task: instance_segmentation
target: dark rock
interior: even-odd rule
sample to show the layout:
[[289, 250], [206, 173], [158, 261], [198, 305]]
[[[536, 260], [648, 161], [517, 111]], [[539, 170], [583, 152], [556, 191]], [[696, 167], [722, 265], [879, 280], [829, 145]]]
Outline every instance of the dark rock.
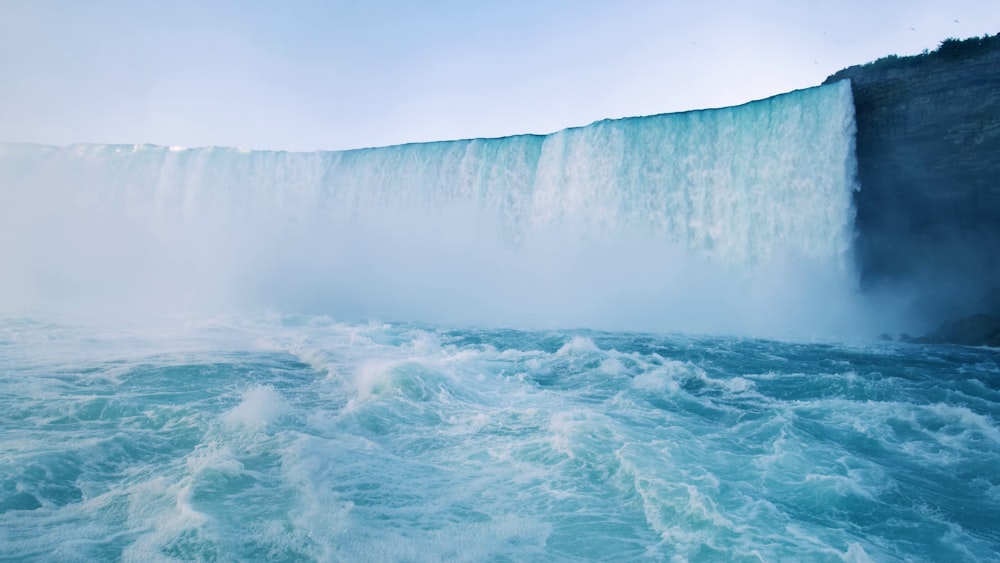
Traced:
[[947, 343], [978, 346], [1000, 347], [1000, 315], [978, 314], [955, 321], [943, 323], [937, 330], [925, 336], [915, 339], [916, 342], [927, 343]]
[[926, 322], [931, 324], [989, 310], [990, 293], [1000, 287], [1000, 34], [991, 37], [944, 41], [937, 51], [912, 57], [891, 56], [868, 64], [846, 68], [827, 79], [826, 83], [850, 78], [856, 106], [858, 174], [861, 190], [855, 195], [857, 239], [855, 247], [863, 289], [908, 294]]

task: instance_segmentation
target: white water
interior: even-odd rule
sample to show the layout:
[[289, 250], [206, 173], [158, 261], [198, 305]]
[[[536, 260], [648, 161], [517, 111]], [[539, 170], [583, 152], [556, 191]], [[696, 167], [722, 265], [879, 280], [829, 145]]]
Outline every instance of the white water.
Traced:
[[997, 354], [988, 349], [875, 342], [857, 345], [788, 343], [744, 338], [573, 331], [458, 330], [380, 323], [348, 324], [321, 317], [239, 316], [158, 323], [156, 327], [79, 325], [0, 316], [0, 561], [691, 561], [928, 562], [995, 561], [1000, 544], [1000, 372]]
[[97, 310], [159, 312], [274, 309], [363, 317], [526, 326], [560, 326], [810, 335], [855, 331], [858, 318], [851, 258], [855, 179], [853, 102], [847, 82], [790, 93], [734, 108], [606, 121], [549, 135], [444, 142], [338, 152], [295, 153], [149, 146], [77, 145], [64, 148], [0, 144], [0, 257], [10, 273], [0, 281], [0, 309]]

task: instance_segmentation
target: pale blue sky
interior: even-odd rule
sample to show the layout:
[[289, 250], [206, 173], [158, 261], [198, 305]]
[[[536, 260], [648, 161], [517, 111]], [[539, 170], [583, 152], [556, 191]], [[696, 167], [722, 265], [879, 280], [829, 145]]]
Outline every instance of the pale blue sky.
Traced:
[[430, 140], [548, 132], [608, 117], [642, 115], [735, 104], [817, 84], [838, 69], [892, 53], [913, 55], [946, 39], [1000, 32], [1000, 4], [997, 0], [792, 2], [589, 0], [480, 1], [285, 1], [108, 1], [0, 0], [0, 141], [66, 144], [77, 142], [138, 143], [190, 146], [217, 145], [296, 150], [338, 149]]

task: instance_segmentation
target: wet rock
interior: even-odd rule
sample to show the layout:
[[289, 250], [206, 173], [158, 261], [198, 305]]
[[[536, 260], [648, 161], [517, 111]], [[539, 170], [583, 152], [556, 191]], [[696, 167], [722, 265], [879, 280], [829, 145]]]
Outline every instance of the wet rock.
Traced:
[[1000, 315], [986, 314], [978, 314], [944, 323], [936, 331], [914, 340], [917, 342], [926, 343], [944, 343], [979, 346], [1000, 347]]

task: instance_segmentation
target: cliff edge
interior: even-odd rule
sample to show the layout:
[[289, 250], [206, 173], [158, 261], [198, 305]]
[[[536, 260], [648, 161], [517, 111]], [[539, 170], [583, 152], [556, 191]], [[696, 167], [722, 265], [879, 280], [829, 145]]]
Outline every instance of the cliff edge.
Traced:
[[863, 290], [906, 298], [919, 321], [929, 326], [982, 313], [997, 315], [996, 291], [1000, 286], [1000, 34], [988, 37], [943, 41], [938, 50], [911, 57], [890, 56], [868, 64], [849, 67], [830, 76], [824, 83], [850, 79], [856, 107], [858, 172], [861, 189], [855, 196], [857, 238], [855, 246]]

